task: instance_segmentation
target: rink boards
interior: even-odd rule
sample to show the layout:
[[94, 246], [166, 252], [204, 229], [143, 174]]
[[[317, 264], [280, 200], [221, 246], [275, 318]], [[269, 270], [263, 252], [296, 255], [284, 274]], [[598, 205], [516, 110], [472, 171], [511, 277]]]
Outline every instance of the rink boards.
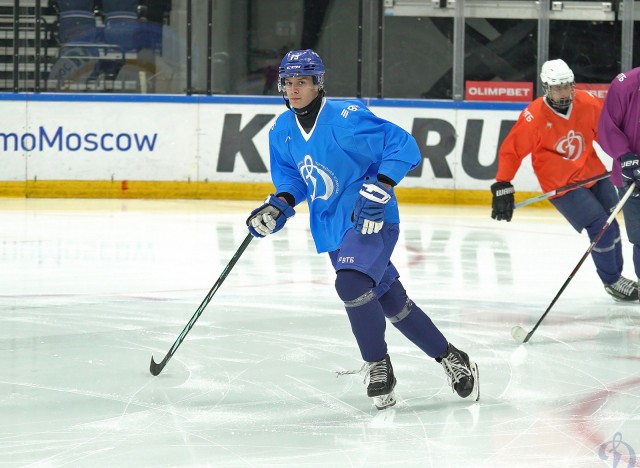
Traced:
[[[258, 199], [272, 191], [269, 171], [268, 132], [278, 114], [286, 110], [280, 97], [53, 94], [0, 94], [4, 111], [0, 117], [0, 150], [2, 154], [2, 170], [0, 174], [0, 196], [27, 197], [137, 198], [195, 198]], [[526, 104], [410, 100], [366, 99], [359, 101], [370, 107], [374, 113], [403, 127], [415, 137], [423, 156], [423, 163], [405, 178], [397, 192], [401, 200], [418, 203], [445, 203], [468, 204], [487, 203], [490, 199], [489, 187], [494, 179], [497, 167], [497, 149]], [[539, 187], [527, 158], [514, 183], [519, 199], [539, 193]]]

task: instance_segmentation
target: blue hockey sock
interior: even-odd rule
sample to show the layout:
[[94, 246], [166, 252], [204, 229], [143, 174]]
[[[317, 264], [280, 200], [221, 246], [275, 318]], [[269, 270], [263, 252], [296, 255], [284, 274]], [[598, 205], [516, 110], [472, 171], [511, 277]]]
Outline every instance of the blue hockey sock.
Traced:
[[[621, 275], [623, 266], [622, 251], [619, 226], [615, 219], [611, 224], [592, 251], [591, 255], [596, 267], [597, 273], [604, 284], [611, 284], [617, 281]], [[586, 228], [589, 237], [592, 242], [605, 224], [607, 216], [603, 215], [588, 226]]]
[[427, 354], [434, 359], [440, 357], [446, 352], [448, 345], [447, 340], [426, 314], [408, 298], [405, 290], [400, 281], [396, 280], [390, 287], [388, 292], [383, 295], [379, 301], [383, 308], [385, 314], [393, 325], [404, 335]]
[[368, 362], [374, 362], [382, 360], [387, 353], [387, 345], [385, 339], [386, 322], [382, 307], [373, 291], [374, 283], [370, 277], [356, 270], [339, 270], [336, 277], [335, 286], [339, 297], [343, 300], [351, 326], [363, 359]]

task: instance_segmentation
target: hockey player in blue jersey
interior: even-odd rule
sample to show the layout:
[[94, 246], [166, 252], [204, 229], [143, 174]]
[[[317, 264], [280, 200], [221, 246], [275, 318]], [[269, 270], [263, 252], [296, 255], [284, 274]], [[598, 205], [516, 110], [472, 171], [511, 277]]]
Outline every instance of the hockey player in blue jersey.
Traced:
[[279, 68], [278, 87], [289, 110], [278, 117], [269, 134], [271, 173], [276, 192], [268, 196], [263, 205], [252, 211], [247, 221], [249, 231], [257, 238], [278, 232], [294, 214], [294, 206], [306, 199], [309, 207], [311, 231], [318, 253], [327, 252], [336, 271], [335, 288], [344, 305], [364, 363], [363, 369], [368, 379], [367, 393], [379, 410], [396, 404], [394, 389], [396, 382], [385, 339], [385, 318], [428, 355], [442, 365], [452, 387], [460, 397], [479, 400], [478, 368], [468, 355], [452, 346], [430, 319], [408, 296], [390, 259], [399, 235], [399, 213], [394, 188], [408, 172], [421, 162], [421, 155], [413, 137], [396, 125], [377, 117], [359, 101], [330, 101], [325, 98], [324, 85], [325, 67], [320, 57], [313, 50], [293, 50], [284, 57]]

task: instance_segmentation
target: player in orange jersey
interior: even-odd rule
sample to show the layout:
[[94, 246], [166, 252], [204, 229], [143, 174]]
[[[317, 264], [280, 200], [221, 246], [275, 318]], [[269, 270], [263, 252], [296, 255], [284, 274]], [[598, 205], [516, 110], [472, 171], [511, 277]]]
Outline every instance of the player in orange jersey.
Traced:
[[[540, 76], [545, 96], [537, 98], [525, 109], [499, 149], [496, 182], [490, 187], [493, 195], [492, 210], [492, 219], [511, 221], [514, 208], [514, 188], [511, 183], [524, 158], [530, 154], [532, 158], [532, 167], [543, 191], [548, 192], [564, 186], [591, 178], [605, 172], [605, 168], [595, 151], [593, 143], [597, 136], [598, 119], [602, 108], [601, 102], [586, 91], [576, 90], [573, 72], [563, 60], [558, 59], [544, 62]], [[549, 199], [554, 206], [579, 233], [585, 228], [592, 243], [605, 223], [611, 211], [619, 201], [617, 191], [609, 179], [605, 179], [556, 195]], [[597, 271], [607, 293], [619, 301], [638, 301], [637, 283], [622, 276], [623, 261], [619, 226], [615, 219], [591, 252]]]

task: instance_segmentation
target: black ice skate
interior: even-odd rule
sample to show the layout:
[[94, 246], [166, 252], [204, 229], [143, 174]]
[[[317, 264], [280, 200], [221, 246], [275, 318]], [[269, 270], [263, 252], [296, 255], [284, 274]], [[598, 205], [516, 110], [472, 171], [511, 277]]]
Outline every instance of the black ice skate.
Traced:
[[365, 382], [368, 376], [369, 383], [367, 389], [367, 395], [373, 398], [374, 405], [380, 410], [395, 405], [396, 401], [394, 392], [394, 388], [396, 384], [396, 381], [388, 353], [383, 360], [366, 364], [366, 369]]
[[604, 287], [606, 292], [613, 297], [614, 300], [619, 301], [639, 301], [638, 290], [638, 283], [621, 276], [617, 281], [611, 284], [605, 284]]
[[444, 369], [450, 384], [455, 392], [462, 398], [471, 397], [472, 400], [478, 401], [480, 396], [479, 385], [479, 374], [477, 365], [472, 361], [470, 361], [468, 355], [454, 347], [452, 344], [448, 344], [447, 352], [435, 360], [442, 365]]

